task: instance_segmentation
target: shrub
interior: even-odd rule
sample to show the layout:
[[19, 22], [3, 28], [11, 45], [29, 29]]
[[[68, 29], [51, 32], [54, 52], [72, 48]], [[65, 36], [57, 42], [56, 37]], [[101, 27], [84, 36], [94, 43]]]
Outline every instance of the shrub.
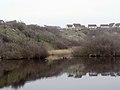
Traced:
[[23, 47], [21, 51], [22, 57], [24, 58], [26, 58], [31, 59], [29, 58], [34, 59], [43, 59], [47, 57], [48, 55], [48, 53], [44, 46], [41, 44], [36, 43], [32, 41], [27, 41], [29, 42], [23, 43], [22, 47]]
[[89, 56], [91, 54], [99, 56], [120, 56], [120, 38], [119, 34], [117, 34], [113, 32], [113, 33], [106, 32], [102, 32], [94, 38], [89, 38], [85, 39], [85, 40], [82, 45], [81, 48], [74, 50], [73, 55], [76, 56]]
[[11, 21], [6, 22], [8, 26], [9, 26], [13, 29], [20, 29], [18, 30], [22, 31], [26, 29], [26, 24], [22, 22], [19, 22], [15, 20]]
[[1, 55], [2, 58], [5, 59], [20, 59], [21, 55], [20, 51], [21, 49], [21, 47], [15, 43], [4, 43], [4, 47], [3, 48], [4, 50], [2, 54]]
[[11, 43], [13, 42], [9, 43], [3, 43], [2, 39], [0, 42], [0, 55], [2, 59], [43, 59], [47, 57], [48, 55], [48, 53], [44, 46], [41, 44], [36, 42], [36, 43], [30, 40], [31, 41], [24, 41], [23, 39], [23, 42], [17, 43]]

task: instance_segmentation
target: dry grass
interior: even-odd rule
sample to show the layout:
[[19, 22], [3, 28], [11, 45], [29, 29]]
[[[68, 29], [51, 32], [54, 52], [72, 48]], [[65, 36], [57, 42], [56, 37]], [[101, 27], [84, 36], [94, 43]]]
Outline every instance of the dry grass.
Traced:
[[61, 50], [54, 50], [48, 51], [48, 52], [50, 56], [59, 55], [70, 55], [72, 51], [71, 49], [63, 49]]

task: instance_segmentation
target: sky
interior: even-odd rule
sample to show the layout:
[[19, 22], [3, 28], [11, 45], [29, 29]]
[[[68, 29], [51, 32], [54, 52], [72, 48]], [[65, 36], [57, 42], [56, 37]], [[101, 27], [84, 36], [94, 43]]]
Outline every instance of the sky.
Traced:
[[78, 23], [86, 25], [89, 24], [94, 24], [113, 23], [111, 22], [119, 23], [120, 21], [120, 0], [0, 0], [0, 19], [7, 21], [12, 20], [17, 20], [22, 21], [28, 24], [37, 24], [42, 26], [45, 25], [51, 25], [55, 26], [55, 25], [63, 27], [67, 26], [65, 25], [67, 24]]

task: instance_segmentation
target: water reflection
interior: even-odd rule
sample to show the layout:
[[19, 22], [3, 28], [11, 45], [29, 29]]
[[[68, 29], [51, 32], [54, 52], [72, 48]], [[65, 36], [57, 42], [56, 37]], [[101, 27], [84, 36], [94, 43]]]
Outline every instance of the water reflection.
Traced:
[[120, 76], [120, 59], [118, 58], [98, 58], [100, 59], [92, 58], [91, 59], [85, 58], [75, 58], [73, 59], [68, 59], [70, 60], [64, 59], [65, 60], [47, 61], [42, 62], [40, 61], [36, 61], [38, 62], [32, 61], [1, 61], [0, 64], [0, 88], [6, 87], [9, 86], [13, 86], [11, 87], [16, 88], [23, 87], [25, 83], [29, 81], [31, 82], [35, 80], [43, 78], [47, 78], [55, 76], [58, 76], [64, 73], [67, 73], [68, 77], [77, 78], [81, 78], [87, 74], [90, 76], [109, 76], [113, 77]]
[[70, 77], [80, 78], [85, 75], [88, 74], [90, 75], [88, 76], [99, 76], [97, 75], [106, 76], [115, 76], [113, 77], [118, 76], [120, 76], [120, 59], [118, 58], [100, 58], [98, 59], [92, 58], [90, 59], [80, 60], [79, 64], [71, 66], [67, 69], [68, 75]]

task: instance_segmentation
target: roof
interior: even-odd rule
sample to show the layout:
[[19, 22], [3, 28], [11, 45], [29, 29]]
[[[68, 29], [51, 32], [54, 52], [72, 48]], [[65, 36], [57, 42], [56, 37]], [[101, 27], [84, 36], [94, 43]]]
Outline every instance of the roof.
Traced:
[[81, 27], [81, 24], [75, 24], [76, 23], [72, 24], [75, 26], [73, 27]]
[[107, 24], [102, 24], [99, 26], [110, 26]]
[[117, 23], [114, 25], [119, 26], [120, 26], [120, 23]]
[[116, 23], [109, 23], [109, 27], [113, 27], [115, 24]]
[[88, 24], [88, 27], [93, 26], [97, 27], [96, 26], [98, 25], [94, 24]]
[[72, 27], [74, 25], [68, 24], [67, 23], [67, 27]]
[[85, 27], [85, 25], [81, 25], [81, 27]]
[[11, 21], [9, 21], [5, 22], [9, 24], [10, 23], [17, 23], [17, 21], [15, 20]]
[[0, 20], [0, 23], [4, 23], [4, 21], [2, 20]]

